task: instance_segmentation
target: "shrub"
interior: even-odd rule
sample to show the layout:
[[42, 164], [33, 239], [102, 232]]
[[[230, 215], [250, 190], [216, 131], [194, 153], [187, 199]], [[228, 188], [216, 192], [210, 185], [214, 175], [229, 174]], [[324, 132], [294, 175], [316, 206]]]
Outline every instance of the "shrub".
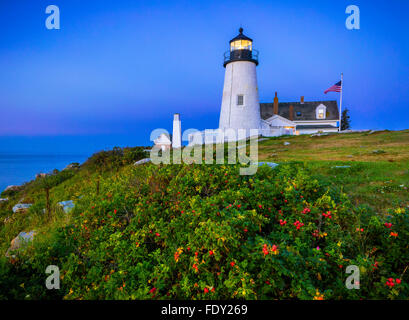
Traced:
[[[12, 265], [5, 263], [5, 270], [0, 277], [0, 285], [7, 283], [12, 289], [2, 292], [2, 296], [25, 297], [29, 291], [29, 298], [102, 299], [357, 299], [409, 298], [407, 267], [407, 244], [409, 240], [409, 211], [397, 208], [387, 218], [379, 216], [367, 206], [353, 207], [345, 194], [324, 187], [302, 164], [284, 164], [274, 169], [262, 165], [255, 176], [239, 176], [239, 165], [224, 166], [212, 165], [178, 165], [126, 167], [121, 172], [101, 181], [100, 193], [90, 192], [78, 201], [73, 213], [74, 221], [72, 225], [52, 231], [49, 239], [39, 243]], [[62, 288], [57, 294], [48, 293], [44, 286], [44, 269], [49, 264], [57, 264], [61, 269]], [[360, 290], [349, 290], [344, 286], [347, 275], [344, 271], [348, 265], [357, 265], [360, 269]], [[32, 272], [42, 276], [35, 276], [24, 293], [4, 277], [12, 273], [16, 284], [23, 282]]]

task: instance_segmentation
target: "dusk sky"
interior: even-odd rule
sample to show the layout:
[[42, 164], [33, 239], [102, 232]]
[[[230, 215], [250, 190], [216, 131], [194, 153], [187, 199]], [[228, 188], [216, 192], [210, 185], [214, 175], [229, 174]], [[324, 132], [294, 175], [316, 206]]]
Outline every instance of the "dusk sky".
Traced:
[[[409, 127], [409, 1], [209, 1], [156, 1], [0, 0], [0, 136], [112, 136], [126, 136], [127, 143], [135, 145], [149, 145], [149, 133], [156, 128], [171, 129], [173, 113], [181, 113], [182, 130], [190, 128], [217, 128], [224, 81], [223, 54], [228, 48], [229, 40], [237, 35], [239, 26], [244, 27], [244, 33], [254, 40], [253, 47], [259, 50], [258, 83], [261, 102], [272, 102], [276, 90], [280, 101], [298, 101], [303, 94], [306, 100], [339, 100], [339, 93], [323, 94], [324, 90], [339, 80], [340, 72], [344, 73], [344, 107], [350, 108], [353, 129], [405, 129]], [[46, 8], [50, 3], [60, 7], [61, 30], [49, 30], [45, 28]], [[345, 9], [350, 3], [360, 7], [360, 30], [347, 30]]]

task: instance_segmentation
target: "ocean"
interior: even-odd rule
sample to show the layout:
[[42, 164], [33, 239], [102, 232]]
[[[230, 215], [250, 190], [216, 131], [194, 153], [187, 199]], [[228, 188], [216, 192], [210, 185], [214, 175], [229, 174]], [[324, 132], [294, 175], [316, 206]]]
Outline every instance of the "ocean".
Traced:
[[22, 136], [0, 136], [0, 194], [8, 185], [20, 185], [34, 179], [37, 173], [46, 173], [50, 172], [54, 169], [62, 170], [69, 164], [75, 162], [84, 163], [93, 153], [103, 150], [109, 150], [116, 146], [121, 147], [143, 145], [150, 145], [137, 136], [127, 135], [98, 135], [96, 136], [38, 136], [34, 137]]
[[9, 185], [20, 185], [33, 179], [37, 173], [45, 173], [50, 172], [54, 169], [63, 170], [69, 163], [76, 162], [82, 163], [89, 157], [86, 155], [48, 154], [8, 154], [0, 153], [0, 193]]

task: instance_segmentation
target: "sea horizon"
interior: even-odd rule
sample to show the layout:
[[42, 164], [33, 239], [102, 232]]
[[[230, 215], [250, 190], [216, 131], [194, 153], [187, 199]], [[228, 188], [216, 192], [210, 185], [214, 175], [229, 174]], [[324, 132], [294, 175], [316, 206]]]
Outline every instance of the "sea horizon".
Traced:
[[47, 173], [51, 172], [55, 169], [61, 170], [71, 163], [75, 162], [82, 163], [84, 162], [95, 153], [104, 150], [110, 150], [116, 146], [122, 147], [143, 145], [142, 141], [137, 141], [136, 136], [118, 135], [90, 135], [88, 136], [39, 136], [35, 137], [21, 136], [0, 136], [0, 194], [8, 185], [21, 185], [34, 179], [36, 174], [41, 173]]

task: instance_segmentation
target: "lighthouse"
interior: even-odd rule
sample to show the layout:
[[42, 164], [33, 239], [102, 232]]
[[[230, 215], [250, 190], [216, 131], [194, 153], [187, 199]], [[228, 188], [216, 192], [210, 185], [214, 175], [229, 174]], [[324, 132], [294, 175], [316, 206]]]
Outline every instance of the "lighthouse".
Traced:
[[240, 28], [237, 36], [230, 41], [230, 50], [224, 54], [224, 61], [225, 73], [223, 93], [219, 124], [219, 129], [224, 131], [227, 129], [245, 129], [248, 135], [250, 129], [261, 129], [261, 124], [260, 109], [256, 69], [258, 62], [258, 51], [253, 49], [253, 40], [243, 34], [243, 28]]

